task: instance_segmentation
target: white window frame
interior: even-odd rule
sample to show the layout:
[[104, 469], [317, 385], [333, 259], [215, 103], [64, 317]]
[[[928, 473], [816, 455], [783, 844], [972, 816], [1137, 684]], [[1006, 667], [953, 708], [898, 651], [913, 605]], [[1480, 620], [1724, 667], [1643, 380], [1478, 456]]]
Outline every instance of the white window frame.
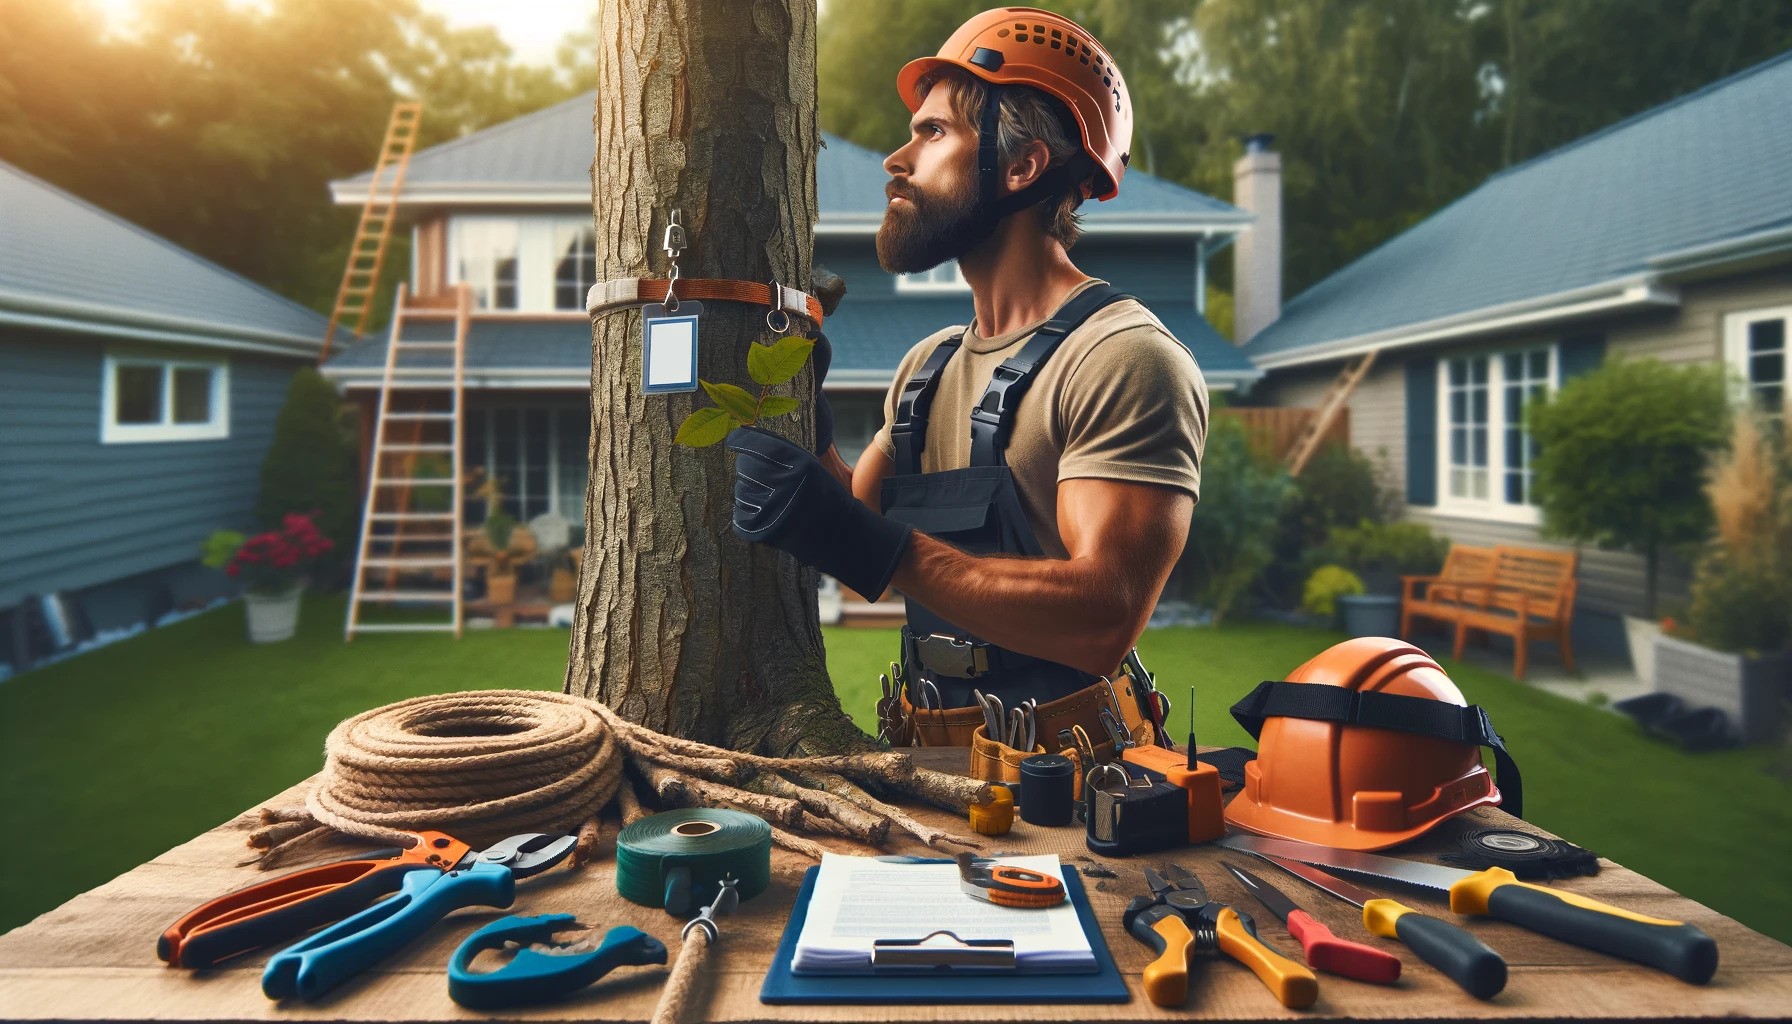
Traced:
[[[549, 310], [562, 313], [571, 312], [586, 315], [586, 297], [590, 287], [597, 282], [597, 259], [595, 229], [588, 216], [553, 218], [549, 229], [547, 261], [544, 269], [548, 279], [549, 291], [547, 298]], [[558, 305], [558, 291], [560, 286], [559, 265], [563, 255], [559, 235], [565, 230], [572, 230], [576, 239], [589, 232], [593, 237], [593, 246], [588, 266], [579, 267], [580, 271], [589, 271], [590, 281], [580, 277], [573, 305], [564, 307]]]
[[[101, 386], [100, 439], [102, 444], [144, 443], [220, 440], [230, 437], [230, 407], [229, 364], [226, 360], [161, 357], [107, 351], [103, 357]], [[118, 368], [127, 366], [146, 366], [160, 368], [162, 381], [161, 422], [153, 424], [119, 423], [116, 418], [118, 397], [116, 384]], [[173, 376], [178, 369], [204, 369], [211, 372], [210, 419], [203, 423], [174, 423]]]
[[[495, 297], [495, 261], [492, 280], [474, 283], [477, 315], [488, 318], [513, 316], [587, 319], [582, 291], [576, 307], [557, 308], [555, 304], [557, 271], [559, 259], [556, 236], [569, 227], [587, 231], [594, 230], [589, 217], [580, 215], [533, 215], [457, 214], [449, 217], [445, 232], [446, 265], [444, 279], [449, 286], [463, 283], [461, 272], [461, 233], [482, 224], [504, 224], [514, 228], [516, 235], [516, 280], [517, 304], [513, 309], [477, 305], [480, 288]], [[591, 271], [596, 278], [596, 257], [594, 252]]]
[[1781, 320], [1785, 350], [1782, 359], [1782, 403], [1781, 418], [1792, 410], [1792, 380], [1792, 305], [1728, 313], [1723, 318], [1723, 355], [1726, 365], [1740, 376], [1739, 388], [1733, 389], [1731, 397], [1736, 407], [1755, 407], [1756, 384], [1750, 376], [1748, 345], [1748, 327], [1755, 322]]
[[[466, 283], [473, 285], [474, 311], [483, 314], [501, 314], [521, 312], [528, 308], [527, 269], [525, 258], [528, 240], [522, 219], [512, 216], [482, 215], [458, 215], [450, 217], [446, 232], [446, 281], [450, 286]], [[486, 224], [504, 224], [515, 228], [517, 237], [517, 307], [509, 308], [480, 303], [482, 294], [490, 301], [496, 301], [496, 260], [490, 264], [487, 281], [469, 282], [463, 277], [461, 264], [462, 232]]]
[[927, 271], [897, 275], [896, 290], [900, 293], [955, 293], [970, 292], [970, 286], [963, 276], [961, 268], [956, 260], [950, 260]]
[[[1506, 471], [1506, 425], [1503, 396], [1506, 383], [1503, 356], [1513, 353], [1547, 349], [1549, 361], [1545, 383], [1551, 395], [1560, 388], [1560, 344], [1554, 341], [1516, 345], [1508, 344], [1453, 351], [1439, 356], [1436, 389], [1436, 469], [1437, 505], [1429, 511], [1448, 516], [1538, 526], [1542, 523], [1541, 510], [1537, 505], [1515, 505], [1504, 500], [1504, 475]], [[1452, 360], [1482, 358], [1488, 359], [1488, 499], [1458, 497], [1451, 493], [1450, 396], [1449, 367]]]

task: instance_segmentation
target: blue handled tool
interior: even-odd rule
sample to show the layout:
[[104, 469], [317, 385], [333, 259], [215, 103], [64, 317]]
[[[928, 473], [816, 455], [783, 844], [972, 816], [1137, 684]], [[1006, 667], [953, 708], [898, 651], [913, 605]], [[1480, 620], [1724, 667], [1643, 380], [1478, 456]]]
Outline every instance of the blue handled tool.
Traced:
[[269, 998], [280, 999], [295, 996], [311, 1002], [365, 968], [384, 959], [418, 937], [453, 910], [474, 906], [509, 907], [514, 899], [515, 879], [536, 874], [564, 860], [576, 844], [576, 837], [535, 833], [510, 837], [483, 851], [471, 851], [442, 873], [418, 871], [407, 874], [398, 893], [272, 956], [264, 969], [261, 988]]
[[[531, 917], [511, 916], [480, 928], [458, 946], [449, 964], [449, 995], [458, 1004], [471, 1009], [487, 1010], [559, 999], [594, 983], [619, 966], [665, 965], [669, 956], [665, 944], [629, 925], [610, 928], [597, 950], [578, 954], [547, 954], [527, 947], [532, 943], [553, 944], [553, 934], [576, 926], [576, 917], [565, 913]], [[469, 969], [479, 951], [501, 948], [508, 941], [524, 946], [511, 961], [496, 971], [476, 973]]]

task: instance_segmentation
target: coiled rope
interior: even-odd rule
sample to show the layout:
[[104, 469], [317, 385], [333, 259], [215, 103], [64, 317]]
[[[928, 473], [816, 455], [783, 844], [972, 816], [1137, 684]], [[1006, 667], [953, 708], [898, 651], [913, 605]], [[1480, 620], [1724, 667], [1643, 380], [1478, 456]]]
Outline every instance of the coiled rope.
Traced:
[[264, 866], [333, 831], [385, 844], [409, 845], [409, 832], [426, 829], [448, 832], [478, 849], [517, 833], [594, 830], [597, 815], [615, 796], [621, 782], [623, 746], [598, 702], [553, 692], [490, 690], [418, 697], [362, 713], [340, 723], [325, 740], [325, 767], [307, 796], [304, 811], [264, 811], [262, 843], [269, 851], [261, 859]]
[[988, 784], [918, 768], [903, 754], [887, 752], [800, 759], [765, 758], [663, 735], [622, 719], [598, 700], [545, 691], [487, 690], [418, 697], [371, 710], [342, 721], [326, 738], [324, 766], [301, 807], [265, 809], [248, 842], [263, 852], [254, 861], [268, 869], [308, 845], [338, 833], [389, 845], [408, 845], [415, 830], [443, 831], [478, 849], [518, 833], [560, 831], [581, 836], [574, 862], [588, 860], [599, 844], [599, 814], [615, 799], [627, 823], [647, 813], [624, 780], [624, 764], [665, 804], [731, 805], [771, 821], [774, 842], [819, 860], [822, 848], [786, 830], [812, 831], [881, 845], [892, 824], [925, 842], [975, 846], [977, 841], [925, 826], [845, 781], [848, 776], [958, 810], [989, 797]]

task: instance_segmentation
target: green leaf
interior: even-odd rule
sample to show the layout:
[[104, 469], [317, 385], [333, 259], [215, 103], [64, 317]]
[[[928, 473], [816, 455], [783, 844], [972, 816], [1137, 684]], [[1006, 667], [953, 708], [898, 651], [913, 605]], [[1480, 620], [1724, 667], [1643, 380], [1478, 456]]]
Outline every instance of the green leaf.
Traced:
[[731, 430], [741, 423], [723, 409], [714, 406], [697, 410], [689, 415], [680, 426], [675, 437], [675, 443], [694, 448], [708, 447], [722, 441]]
[[794, 412], [800, 407], [797, 399], [787, 396], [768, 396], [762, 402], [760, 408], [760, 418], [762, 419]]
[[755, 419], [757, 401], [753, 396], [743, 389], [735, 385], [725, 383], [715, 384], [700, 380], [700, 385], [717, 405], [742, 424], [751, 423]]
[[780, 339], [770, 346], [755, 343], [750, 346], [748, 356], [748, 372], [754, 381], [766, 387], [778, 385], [794, 378], [808, 360], [815, 343], [812, 339], [791, 336]]

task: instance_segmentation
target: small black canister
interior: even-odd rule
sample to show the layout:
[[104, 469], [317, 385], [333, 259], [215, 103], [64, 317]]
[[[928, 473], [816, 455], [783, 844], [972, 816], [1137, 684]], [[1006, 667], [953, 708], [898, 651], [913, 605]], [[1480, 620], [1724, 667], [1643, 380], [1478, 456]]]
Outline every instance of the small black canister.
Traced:
[[1075, 766], [1069, 758], [1058, 754], [1040, 754], [1026, 757], [1019, 762], [1021, 781], [1018, 805], [1021, 818], [1031, 824], [1043, 826], [1061, 826], [1070, 824], [1073, 816]]

